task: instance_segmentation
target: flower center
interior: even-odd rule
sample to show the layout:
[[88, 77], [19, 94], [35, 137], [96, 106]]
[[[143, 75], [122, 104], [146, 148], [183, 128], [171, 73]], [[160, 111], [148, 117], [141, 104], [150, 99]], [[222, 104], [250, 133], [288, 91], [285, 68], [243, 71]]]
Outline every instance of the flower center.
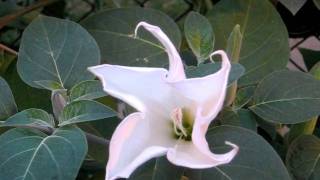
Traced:
[[187, 141], [191, 141], [192, 136], [193, 124], [193, 117], [191, 112], [184, 108], [174, 108], [171, 113], [171, 118], [173, 122], [173, 126], [174, 134], [175, 138], [179, 139], [183, 139]]

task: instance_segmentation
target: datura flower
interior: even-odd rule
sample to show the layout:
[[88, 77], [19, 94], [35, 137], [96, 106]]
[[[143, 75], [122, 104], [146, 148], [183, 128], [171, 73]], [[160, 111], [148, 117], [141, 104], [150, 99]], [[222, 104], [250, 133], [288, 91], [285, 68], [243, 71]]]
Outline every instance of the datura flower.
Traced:
[[231, 65], [225, 52], [221, 50], [212, 53], [210, 57], [217, 54], [221, 56], [222, 61], [220, 70], [213, 74], [208, 75], [204, 77], [187, 79], [184, 70], [182, 61], [176, 49], [173, 44], [164, 32], [158, 27], [144, 22], [140, 22], [135, 29], [135, 37], [139, 28], [143, 27], [158, 39], [164, 47], [168, 55], [169, 61], [169, 71], [162, 68], [130, 67], [105, 64], [92, 67], [88, 69], [102, 81], [104, 91], [117, 98], [136, 108], [138, 111], [127, 116], [118, 126], [113, 134], [110, 142], [109, 157], [106, 169], [106, 179], [110, 180], [118, 178], [128, 178], [133, 171], [140, 165], [152, 158], [165, 155], [170, 162], [178, 166], [198, 169], [214, 167], [219, 165], [229, 163], [237, 154], [239, 147], [229, 142], [224, 142], [232, 147], [230, 151], [224, 154], [215, 154], [211, 152], [205, 137], [206, 132], [210, 123], [217, 115], [222, 108], [226, 92], [228, 77]]

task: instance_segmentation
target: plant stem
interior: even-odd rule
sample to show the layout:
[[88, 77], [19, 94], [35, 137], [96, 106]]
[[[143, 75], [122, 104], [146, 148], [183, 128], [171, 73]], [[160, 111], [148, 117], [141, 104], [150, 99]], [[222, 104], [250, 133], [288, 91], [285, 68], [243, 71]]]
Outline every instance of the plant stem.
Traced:
[[22, 9], [7, 15], [0, 18], [0, 29], [1, 29], [8, 24], [17, 18], [25, 14], [34, 10], [45, 6], [55, 2], [59, 0], [42, 0], [34, 4]]
[[1, 49], [10, 53], [16, 56], [19, 55], [17, 54], [19, 53], [14, 50], [0, 43], [0, 51]]

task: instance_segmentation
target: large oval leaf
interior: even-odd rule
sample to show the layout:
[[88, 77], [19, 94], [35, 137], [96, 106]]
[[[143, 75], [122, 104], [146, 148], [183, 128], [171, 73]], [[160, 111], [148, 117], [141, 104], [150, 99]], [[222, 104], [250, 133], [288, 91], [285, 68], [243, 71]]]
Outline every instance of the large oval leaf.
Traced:
[[0, 126], [4, 127], [5, 126], [37, 126], [54, 127], [54, 122], [53, 117], [52, 117], [46, 112], [40, 109], [37, 109], [33, 108], [31, 109], [27, 109], [16, 114], [7, 119], [5, 122], [0, 125]]
[[6, 132], [0, 136], [0, 176], [2, 180], [14, 180], [12, 179], [27, 180], [31, 179], [38, 180], [43, 179], [70, 180], [74, 180], [76, 177], [79, 169], [87, 151], [87, 146], [86, 137], [80, 129], [76, 128], [67, 128], [57, 129], [51, 136], [47, 136], [41, 132], [24, 129], [13, 129]]
[[319, 160], [320, 154], [320, 140], [316, 136], [310, 135], [303, 135], [298, 138], [290, 145], [286, 158], [286, 163], [289, 170], [293, 177], [298, 180], [307, 180], [305, 179], [311, 180], [315, 180], [320, 178], [320, 164]]
[[76, 123], [86, 122], [98, 120], [111, 117], [116, 116], [116, 113], [110, 108], [100, 103], [94, 101], [88, 100], [78, 100], [80, 101], [75, 101], [65, 106], [62, 112], [59, 117], [59, 126], [63, 126]]
[[239, 146], [239, 152], [233, 160], [228, 164], [215, 167], [215, 168], [193, 171], [193, 174], [198, 174], [191, 179], [196, 180], [210, 180], [215, 179], [238, 180], [258, 179], [261, 180], [290, 180], [289, 175], [282, 161], [278, 155], [268, 143], [261, 137], [252, 131], [237, 127], [227, 126], [221, 126], [210, 129], [207, 134], [207, 139], [211, 149], [216, 153], [224, 153], [231, 149], [229, 146], [225, 145], [225, 141], [229, 141]]
[[169, 63], [165, 50], [155, 38], [148, 32], [144, 30], [144, 28], [139, 29], [137, 38], [134, 38], [134, 31], [137, 24], [142, 21], [145, 21], [151, 24], [159, 26], [168, 36], [178, 49], [180, 45], [181, 37], [179, 29], [172, 19], [160, 11], [150, 9], [134, 8], [119, 8], [100, 12], [90, 17], [84, 21], [84, 25], [97, 41], [101, 50], [103, 63], [136, 66], [162, 66]]
[[316, 79], [310, 75], [300, 72], [296, 72], [284, 70], [284, 71], [275, 72], [266, 77], [258, 86], [255, 92], [253, 99], [254, 105], [250, 106], [250, 109], [259, 116], [264, 119], [271, 122], [280, 123], [284, 123], [293, 124], [301, 122], [308, 121], [310, 117], [316, 116], [320, 114], [320, 81]]
[[10, 88], [6, 81], [1, 77], [0, 78], [0, 120], [3, 119], [7, 118], [16, 113], [17, 111], [17, 107], [13, 96]]
[[107, 93], [103, 91], [103, 88], [101, 82], [97, 80], [87, 80], [89, 81], [84, 81], [77, 84], [70, 90], [70, 101], [85, 100], [90, 100], [99, 98], [107, 95]]
[[49, 81], [59, 83], [64, 88], [69, 89], [75, 84], [83, 80], [93, 79], [95, 77], [87, 71], [87, 67], [99, 64], [100, 62], [100, 54], [99, 49], [94, 39], [79, 25], [73, 22], [67, 20], [63, 20], [51, 17], [40, 16], [29, 25], [24, 31], [20, 46], [17, 66], [19, 74], [23, 81], [32, 87], [41, 88]]
[[258, 81], [271, 72], [285, 67], [289, 58], [289, 53], [288, 36], [286, 28], [281, 19], [281, 18], [271, 3], [267, 0], [261, 0], [257, 1], [253, 0], [223, 0], [216, 4], [212, 10], [208, 13], [208, 17], [215, 31], [215, 35], [216, 39], [215, 44], [217, 49], [225, 49], [229, 35], [236, 24], [240, 25], [243, 38], [240, 56], [240, 62], [246, 69], [245, 75], [239, 80], [239, 86], [257, 83]]

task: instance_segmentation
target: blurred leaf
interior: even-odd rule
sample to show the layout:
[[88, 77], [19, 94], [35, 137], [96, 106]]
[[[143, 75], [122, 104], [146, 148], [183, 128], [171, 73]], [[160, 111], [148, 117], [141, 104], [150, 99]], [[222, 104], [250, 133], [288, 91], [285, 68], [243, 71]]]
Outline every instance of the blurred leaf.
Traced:
[[219, 116], [219, 120], [222, 125], [228, 125], [237, 126], [249, 129], [255, 131], [257, 131], [257, 123], [255, 119], [255, 115], [250, 111], [246, 109], [233, 110], [230, 108], [225, 108], [221, 113]]
[[50, 93], [47, 91], [33, 88], [24, 83], [20, 78], [17, 72], [16, 68], [15, 63], [12, 63], [4, 75], [4, 77], [7, 81], [11, 88], [16, 101], [17, 106], [20, 111], [31, 108], [35, 108], [42, 109], [48, 112], [52, 112], [50, 98]]
[[3, 162], [0, 166], [0, 176], [2, 180], [23, 179], [46, 179], [71, 180], [75, 179], [80, 168], [82, 162], [87, 152], [87, 144], [85, 136], [79, 128], [68, 127], [70, 128], [62, 128], [55, 130], [51, 136], [48, 136], [38, 131], [34, 131], [26, 129], [13, 129], [6, 132], [0, 136], [0, 162]]
[[294, 179], [301, 180], [314, 180], [319, 179], [320, 175], [320, 165], [319, 161], [320, 153], [320, 141], [316, 136], [310, 135], [303, 135], [298, 138], [294, 141], [293, 141], [288, 150], [288, 151], [286, 159], [286, 164], [290, 173], [291, 173]]
[[209, 21], [204, 17], [200, 14], [196, 12], [190, 12], [186, 18], [185, 20], [184, 27], [185, 36], [189, 46], [198, 59], [198, 64], [203, 63], [209, 56], [212, 53], [214, 45], [214, 39], [215, 39], [213, 30]]
[[286, 180], [290, 180], [290, 177], [286, 169], [277, 153], [273, 149], [264, 139], [252, 131], [243, 128], [230, 126], [218, 126], [220, 127], [211, 128], [207, 133], [207, 138], [210, 148], [216, 153], [225, 153], [230, 150], [230, 146], [226, 145], [224, 141], [229, 141], [239, 146], [239, 152], [231, 162], [227, 164], [208, 169], [198, 170], [192, 171], [195, 173], [201, 173], [201, 175], [191, 180], [195, 180], [229, 179], [243, 180], [253, 179], [266, 180], [273, 180], [277, 179]]
[[[187, 77], [190, 78], [202, 77], [208, 75], [212, 74], [216, 72], [220, 69], [221, 65], [221, 63], [209, 63], [207, 64], [201, 64], [198, 66], [191, 66], [187, 67], [186, 72]], [[230, 84], [238, 79], [244, 74], [245, 70], [243, 66], [239, 64], [232, 64], [231, 70], [229, 76], [228, 84], [230, 85]]]
[[75, 101], [65, 106], [59, 118], [59, 126], [63, 126], [71, 124], [98, 120], [111, 117], [116, 116], [116, 114], [113, 110], [106, 106], [100, 103], [94, 101], [88, 100], [78, 100], [80, 101]]
[[10, 88], [6, 81], [0, 76], [0, 120], [3, 119], [7, 118], [14, 114], [18, 111], [17, 108], [14, 97], [13, 96]]
[[302, 49], [299, 49], [302, 55], [306, 66], [309, 71], [316, 63], [320, 61], [320, 51], [316, 51], [308, 49], [300, 48]]
[[320, 10], [320, 0], [313, 0], [314, 3], [316, 7]]
[[316, 63], [311, 69], [310, 72], [316, 79], [320, 80], [320, 62]]
[[1, 127], [20, 126], [37, 126], [54, 127], [54, 124], [53, 117], [52, 117], [46, 112], [40, 109], [36, 109], [32, 108], [33, 109], [28, 109], [18, 113], [10, 117], [0, 125]]
[[60, 84], [61, 87], [69, 89], [75, 84], [81, 81], [92, 79], [95, 77], [87, 71], [87, 67], [99, 64], [100, 60], [100, 54], [98, 46], [92, 37], [79, 25], [71, 21], [54, 18], [52, 17], [40, 16], [30, 24], [24, 31], [19, 52], [17, 67], [19, 74], [24, 82], [33, 87], [40, 88], [44, 88], [35, 82], [38, 81], [54, 81]]
[[136, 26], [139, 22], [144, 21], [160, 27], [167, 35], [176, 47], [179, 48], [181, 40], [180, 30], [173, 20], [165, 14], [159, 11], [151, 9], [133, 8], [118, 8], [120, 9], [115, 9], [103, 11], [91, 16], [82, 23], [84, 25], [97, 41], [101, 50], [103, 63], [124, 65], [131, 66], [158, 66], [162, 67], [168, 63], [168, 59], [166, 51], [155, 37], [154, 37], [142, 27], [138, 29], [138, 34], [137, 38], [134, 38], [134, 31]]
[[84, 81], [77, 84], [70, 90], [70, 101], [85, 100], [91, 100], [106, 96], [107, 96], [107, 93], [104, 92], [103, 89], [101, 82], [97, 80], [91, 80], [87, 81]]
[[242, 76], [238, 82], [238, 86], [250, 85], [255, 84], [271, 72], [274, 71], [285, 68], [289, 57], [288, 32], [281, 18], [272, 4], [267, 0], [262, 0], [258, 1], [252, 0], [224, 0], [218, 2], [208, 13], [208, 18], [214, 28], [216, 40], [215, 41], [215, 49], [226, 49], [227, 45], [228, 37], [235, 25], [239, 24], [243, 35], [243, 38], [240, 55], [240, 63], [246, 68], [246, 73]]
[[308, 0], [279, 0], [281, 3], [282, 4], [294, 15], [301, 9], [306, 2]]
[[179, 16], [189, 10], [189, 6], [186, 2], [185, 0], [149, 0], [144, 3], [144, 7], [156, 9], [166, 13], [168, 15], [174, 19], [180, 18], [179, 17]]
[[316, 126], [318, 117], [317, 116], [312, 118], [308, 121], [296, 124], [293, 124], [290, 128], [290, 129], [289, 133], [287, 137], [288, 143], [289, 144], [294, 140], [300, 136], [303, 135], [312, 135], [314, 131], [315, 127]]
[[3, 75], [6, 71], [9, 66], [16, 58], [16, 56], [9, 53], [1, 49], [0, 50], [0, 75]]
[[284, 70], [282, 71], [274, 72], [261, 81], [257, 88], [255, 92], [253, 102], [255, 104], [249, 107], [252, 111], [262, 118], [270, 122], [281, 123], [293, 124], [301, 122], [308, 121], [310, 117], [316, 116], [320, 114], [320, 81], [309, 75], [301, 72], [296, 72]]
[[181, 178], [183, 174], [183, 168], [181, 167], [176, 166], [170, 163], [166, 158], [167, 157], [158, 157], [160, 158], [153, 159], [145, 163], [136, 170], [134, 172], [129, 178], [129, 180], [147, 180], [145, 179], [152, 180], [181, 180]]

